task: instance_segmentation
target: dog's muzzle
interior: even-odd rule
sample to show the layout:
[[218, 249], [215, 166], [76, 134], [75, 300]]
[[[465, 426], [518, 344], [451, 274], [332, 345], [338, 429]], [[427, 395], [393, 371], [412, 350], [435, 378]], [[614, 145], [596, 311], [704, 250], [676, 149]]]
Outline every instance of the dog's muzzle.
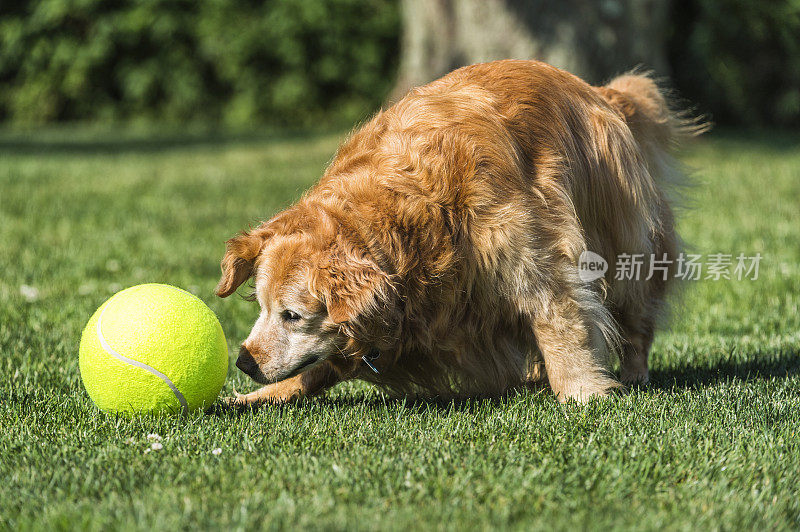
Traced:
[[257, 363], [245, 346], [241, 346], [239, 354], [235, 365], [243, 372], [249, 376], [252, 377], [258, 373], [259, 369]]

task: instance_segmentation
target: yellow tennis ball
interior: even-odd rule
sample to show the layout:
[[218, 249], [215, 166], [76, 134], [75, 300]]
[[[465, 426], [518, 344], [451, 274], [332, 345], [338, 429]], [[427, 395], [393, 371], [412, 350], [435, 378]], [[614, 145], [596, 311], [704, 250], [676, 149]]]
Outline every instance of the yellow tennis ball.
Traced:
[[197, 297], [176, 287], [160, 284], [143, 284], [120, 291], [102, 304], [90, 319], [81, 337], [79, 363], [82, 380], [90, 397], [99, 408], [106, 411], [128, 413], [166, 413], [191, 412], [210, 407], [217, 397], [227, 376], [228, 354], [224, 333], [214, 313]]

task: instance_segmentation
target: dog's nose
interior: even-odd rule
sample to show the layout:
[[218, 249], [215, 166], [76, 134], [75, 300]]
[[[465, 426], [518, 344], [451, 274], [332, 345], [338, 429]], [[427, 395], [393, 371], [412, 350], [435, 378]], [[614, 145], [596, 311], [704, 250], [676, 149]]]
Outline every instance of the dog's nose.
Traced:
[[256, 372], [258, 368], [258, 364], [250, 353], [245, 346], [241, 346], [238, 358], [237, 357], [236, 365], [241, 371], [250, 376], [252, 376]]

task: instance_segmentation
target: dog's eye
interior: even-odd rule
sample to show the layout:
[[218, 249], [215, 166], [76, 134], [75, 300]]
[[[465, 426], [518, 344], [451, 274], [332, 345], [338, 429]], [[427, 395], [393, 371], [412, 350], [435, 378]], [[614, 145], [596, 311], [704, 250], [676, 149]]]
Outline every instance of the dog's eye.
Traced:
[[284, 321], [289, 322], [293, 322], [298, 321], [302, 318], [300, 315], [293, 311], [286, 309], [281, 313], [281, 317]]

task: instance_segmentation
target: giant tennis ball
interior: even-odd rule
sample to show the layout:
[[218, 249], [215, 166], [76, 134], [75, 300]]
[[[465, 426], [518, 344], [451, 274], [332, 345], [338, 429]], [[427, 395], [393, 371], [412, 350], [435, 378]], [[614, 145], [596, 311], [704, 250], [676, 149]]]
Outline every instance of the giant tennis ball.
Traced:
[[79, 363], [82, 380], [91, 399], [102, 410], [129, 414], [138, 413], [167, 413], [190, 412], [208, 408], [216, 399], [227, 376], [228, 362], [227, 346], [223, 331], [214, 313], [198, 298], [183, 290], [164, 284], [143, 284], [126, 289], [109, 298], [91, 317], [82, 334]]

